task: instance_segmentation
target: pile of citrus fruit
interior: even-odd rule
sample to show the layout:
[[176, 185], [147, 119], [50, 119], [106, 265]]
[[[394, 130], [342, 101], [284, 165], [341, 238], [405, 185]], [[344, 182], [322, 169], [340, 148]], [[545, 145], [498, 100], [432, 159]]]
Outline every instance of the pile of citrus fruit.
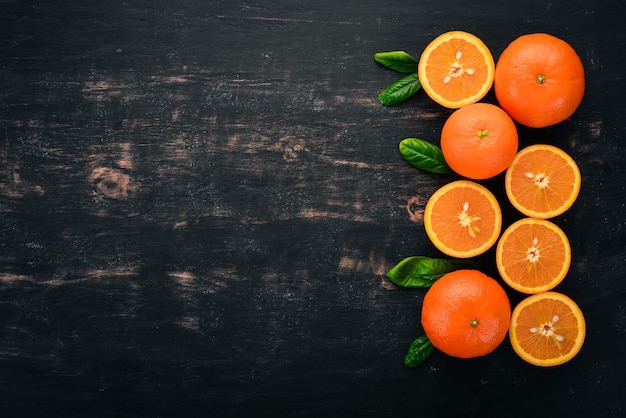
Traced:
[[[490, 50], [479, 38], [466, 32], [452, 31], [440, 35], [427, 46], [416, 63], [417, 77], [422, 88], [431, 99], [443, 106], [454, 110], [442, 126], [440, 142], [442, 162], [462, 178], [448, 183], [432, 194], [425, 207], [424, 225], [427, 236], [439, 251], [456, 260], [473, 259], [495, 246], [496, 265], [503, 282], [516, 291], [529, 295], [512, 309], [507, 294], [498, 281], [473, 268], [460, 268], [455, 264], [433, 282], [424, 298], [421, 319], [425, 336], [410, 348], [408, 356], [421, 362], [432, 346], [451, 356], [466, 358], [486, 355], [499, 346], [508, 335], [513, 349], [523, 360], [538, 366], [556, 366], [571, 360], [581, 350], [586, 332], [585, 319], [579, 306], [566, 295], [553, 290], [567, 275], [571, 261], [571, 248], [566, 233], [550, 220], [566, 212], [577, 199], [581, 185], [581, 174], [575, 161], [564, 150], [548, 144], [535, 144], [519, 150], [517, 124], [535, 128], [551, 126], [569, 118], [582, 102], [585, 84], [582, 62], [572, 47], [561, 39], [541, 32], [522, 36], [509, 43], [495, 64]], [[503, 173], [507, 199], [524, 217], [503, 229], [501, 205], [492, 192], [476, 181], [492, 178]], [[498, 104], [479, 103], [493, 87]], [[395, 55], [406, 65], [410, 65], [410, 57]], [[403, 268], [406, 275], [418, 274], [417, 270], [407, 273], [406, 262]]]

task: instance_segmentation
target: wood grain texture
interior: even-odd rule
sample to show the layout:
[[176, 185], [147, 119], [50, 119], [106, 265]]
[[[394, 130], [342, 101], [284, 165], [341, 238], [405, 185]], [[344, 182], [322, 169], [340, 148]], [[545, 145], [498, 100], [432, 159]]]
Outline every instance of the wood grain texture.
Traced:
[[[255, 414], [292, 417], [397, 416], [404, 413], [434, 416], [546, 416], [557, 411], [564, 416], [622, 416], [626, 411], [623, 396], [626, 340], [625, 233], [625, 116], [621, 86], [624, 65], [623, 2], [566, 1], [538, 2], [454, 1], [216, 1], [0, 1], [0, 394], [2, 416], [215, 417]], [[405, 369], [402, 360], [411, 341], [421, 333], [419, 318], [423, 292], [396, 289], [384, 275], [401, 258], [413, 255], [438, 256], [422, 229], [422, 212], [429, 195], [452, 177], [418, 172], [403, 161], [397, 150], [398, 141], [411, 135], [435, 142], [449, 112], [433, 103], [421, 92], [404, 105], [384, 109], [375, 96], [398, 76], [373, 62], [374, 52], [401, 49], [417, 57], [428, 40], [449, 29], [463, 29], [479, 35], [497, 57], [510, 41], [524, 33], [546, 31], [569, 41], [582, 57], [588, 81], [584, 103], [568, 121], [549, 129], [520, 129], [520, 143], [550, 142], [563, 148], [577, 160], [584, 178], [580, 200], [557, 221], [572, 240], [574, 263], [560, 290], [575, 298], [587, 316], [589, 335], [580, 355], [568, 365], [546, 372], [520, 362], [506, 343], [488, 357], [464, 362], [435, 353], [421, 369]], [[484, 183], [503, 199], [501, 177]], [[504, 204], [505, 222], [520, 216]], [[494, 265], [486, 258], [483, 268], [495, 275]]]

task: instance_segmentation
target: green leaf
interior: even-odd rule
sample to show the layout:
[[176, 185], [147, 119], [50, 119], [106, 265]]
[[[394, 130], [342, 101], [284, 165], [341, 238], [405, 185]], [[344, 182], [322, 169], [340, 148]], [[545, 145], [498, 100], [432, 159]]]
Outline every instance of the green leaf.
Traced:
[[419, 169], [430, 172], [443, 174], [452, 172], [444, 158], [442, 150], [437, 146], [427, 141], [416, 138], [405, 138], [400, 142], [399, 147], [400, 152], [404, 159], [413, 166]]
[[398, 104], [405, 101], [415, 94], [421, 87], [421, 85], [418, 79], [417, 73], [414, 73], [400, 79], [391, 84], [379, 93], [378, 98], [379, 102], [384, 105], [387, 106]]
[[378, 63], [390, 69], [403, 73], [412, 73], [417, 72], [417, 61], [409, 54], [403, 51], [390, 51], [386, 52], [379, 52], [374, 55], [374, 60]]
[[474, 268], [478, 264], [476, 260], [464, 259], [445, 259], [431, 258], [423, 256], [413, 256], [404, 259], [397, 264], [387, 273], [387, 277], [395, 284], [402, 287], [411, 288], [428, 288], [437, 280], [445, 274], [457, 270], [465, 268]]
[[404, 360], [405, 366], [412, 368], [421, 365], [432, 352], [434, 347], [426, 335], [422, 335], [413, 341], [410, 346]]

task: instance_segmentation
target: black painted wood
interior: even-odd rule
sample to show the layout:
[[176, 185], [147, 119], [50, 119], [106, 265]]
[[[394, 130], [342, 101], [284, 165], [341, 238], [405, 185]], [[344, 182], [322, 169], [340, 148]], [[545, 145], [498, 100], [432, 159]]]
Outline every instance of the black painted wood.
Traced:
[[[373, 0], [171, 1], [0, 1], [0, 399], [3, 416], [285, 416], [528, 416], [624, 416], [626, 334], [625, 145], [623, 84], [626, 65], [623, 17], [626, 7], [622, 1], [377, 1]], [[402, 160], [396, 146], [403, 137], [415, 136], [435, 142], [448, 112], [420, 93], [400, 107], [382, 108], [375, 95], [398, 75], [373, 63], [374, 52], [401, 49], [416, 56], [435, 35], [454, 28], [474, 32], [487, 43], [495, 57], [518, 35], [542, 31], [564, 38], [578, 51], [587, 71], [587, 94], [580, 108], [567, 122], [543, 130], [519, 129], [522, 145], [545, 141], [562, 147], [578, 161], [583, 175], [582, 193], [574, 207], [556, 220], [572, 240], [574, 261], [568, 277], [558, 289], [576, 299], [587, 316], [588, 338], [579, 356], [564, 366], [547, 370], [530, 367], [515, 356], [507, 341], [489, 357], [459, 361], [435, 352], [420, 369], [405, 369], [402, 359], [411, 340], [420, 334], [419, 316], [423, 291], [397, 289], [384, 276], [399, 259], [412, 255], [438, 256], [422, 229], [421, 214], [428, 195], [451, 178], [416, 171]], [[502, 177], [485, 182], [502, 199]], [[506, 222], [519, 215], [504, 205]], [[483, 269], [495, 275], [488, 260]], [[510, 291], [512, 303], [521, 297]]]

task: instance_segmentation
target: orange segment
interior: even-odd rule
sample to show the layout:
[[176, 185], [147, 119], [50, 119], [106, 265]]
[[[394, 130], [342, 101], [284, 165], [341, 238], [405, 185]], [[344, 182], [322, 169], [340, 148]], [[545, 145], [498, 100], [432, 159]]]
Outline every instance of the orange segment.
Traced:
[[515, 290], [525, 293], [530, 294], [551, 290], [561, 282], [568, 272], [571, 261], [571, 248], [565, 233], [557, 226], [548, 220], [525, 218], [514, 223], [505, 230], [496, 247], [496, 261], [498, 270], [504, 281]]
[[447, 184], [436, 191], [426, 204], [424, 215], [424, 224], [428, 237], [439, 250], [452, 257], [463, 258], [473, 257], [483, 253], [494, 245], [500, 234], [502, 222], [502, 216], [499, 204], [493, 194], [484, 186], [468, 180], [459, 180]]
[[573, 300], [563, 294], [555, 292], [544, 292], [527, 297], [515, 307], [512, 314], [509, 332], [510, 340], [514, 351], [524, 360], [535, 365], [545, 367], [560, 365], [572, 359], [580, 350], [584, 342], [586, 331], [585, 319], [581, 310]]
[[573, 158], [562, 150], [552, 145], [539, 144], [526, 147], [517, 154], [505, 175], [505, 185], [506, 193], [513, 206], [526, 216], [545, 219], [554, 217], [563, 213], [572, 206], [579, 193], [581, 185], [581, 175], [578, 167]]
[[494, 60], [491, 53], [485, 44], [475, 35], [461, 31], [450, 31], [435, 38], [424, 50], [418, 63], [418, 77], [424, 90], [434, 101], [448, 108], [459, 108], [467, 104], [474, 103], [483, 98], [490, 89], [493, 83], [495, 71]]

